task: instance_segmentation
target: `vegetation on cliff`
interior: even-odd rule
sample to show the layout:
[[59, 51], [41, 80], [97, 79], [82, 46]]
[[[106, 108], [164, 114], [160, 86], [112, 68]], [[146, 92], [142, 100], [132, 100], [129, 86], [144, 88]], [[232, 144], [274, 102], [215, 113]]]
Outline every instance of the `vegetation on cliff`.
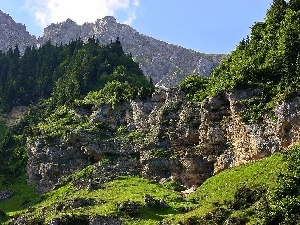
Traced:
[[0, 169], [3, 175], [13, 179], [22, 174], [25, 168], [26, 160], [25, 139], [27, 135], [35, 136], [42, 133], [49, 136], [62, 136], [66, 134], [67, 130], [71, 131], [83, 129], [91, 130], [98, 124], [91, 124], [83, 118], [69, 111], [66, 107], [76, 104], [87, 108], [94, 104], [107, 103], [114, 104], [137, 97], [144, 98], [153, 92], [153, 86], [144, 76], [137, 63], [132, 60], [131, 56], [125, 54], [118, 39], [106, 45], [100, 45], [97, 40], [91, 38], [85, 45], [82, 40], [71, 41], [68, 45], [53, 46], [49, 42], [37, 49], [28, 47], [22, 57], [17, 47], [5, 53], [0, 51], [0, 111], [6, 113], [13, 107], [19, 105], [29, 106], [28, 112], [14, 127], [10, 128], [1, 123], [1, 140], [0, 147], [2, 163]]
[[32, 138], [44, 137], [49, 139], [62, 138], [81, 131], [92, 132], [103, 128], [102, 123], [93, 123], [69, 108], [73, 106], [89, 109], [94, 105], [105, 103], [113, 105], [138, 97], [142, 99], [151, 94], [154, 89], [153, 85], [145, 78], [137, 63], [133, 61], [131, 56], [125, 54], [118, 39], [106, 45], [100, 45], [97, 40], [91, 38], [86, 44], [81, 40], [72, 41], [67, 45], [53, 46], [49, 42], [37, 49], [28, 47], [22, 57], [17, 47], [6, 52], [0, 52], [0, 109], [3, 118], [9, 117], [9, 111], [14, 107], [20, 105], [29, 106], [26, 113], [13, 127], [9, 127], [2, 121], [0, 125], [0, 144], [1, 160], [0, 173], [1, 189], [10, 187], [16, 194], [10, 201], [5, 201], [1, 209], [7, 212], [21, 209], [33, 203], [32, 200], [41, 198], [35, 194], [33, 187], [24, 188], [26, 184], [25, 169], [27, 161], [26, 140], [28, 136]]
[[[42, 197], [34, 195], [31, 188], [10, 187], [17, 192], [13, 198], [0, 203], [0, 208], [10, 216], [14, 215], [20, 217], [20, 213], [28, 216], [28, 224], [33, 224], [39, 222], [44, 223], [55, 218], [64, 218], [69, 217], [70, 222], [72, 218], [90, 218], [96, 215], [107, 215], [121, 217], [123, 224], [155, 224], [163, 220], [165, 224], [222, 224], [226, 221], [238, 221], [242, 224], [277, 224], [281, 223], [288, 224], [297, 224], [300, 218], [299, 201], [299, 180], [298, 167], [300, 155], [300, 146], [295, 146], [285, 153], [277, 154], [257, 162], [226, 170], [206, 180], [203, 185], [191, 194], [184, 196], [179, 193], [176, 184], [169, 182], [161, 184], [134, 176], [121, 177], [105, 184], [100, 189], [90, 190], [86, 189], [78, 190], [74, 189], [73, 179], [87, 176], [93, 169], [93, 165], [73, 175], [71, 179], [56, 190], [50, 192]], [[155, 200], [163, 199], [165, 204], [149, 205], [145, 200], [145, 195], [149, 195]], [[123, 204], [135, 205], [129, 211], [119, 206]], [[26, 209], [31, 204], [29, 213], [21, 209]], [[10, 217], [4, 217], [1, 221], [6, 221]]]
[[265, 21], [261, 22], [257, 22], [252, 26], [250, 35], [243, 39], [236, 48], [220, 64], [212, 73], [210, 77], [203, 82], [194, 77], [188, 78], [181, 84], [182, 90], [190, 90], [192, 78], [193, 80], [193, 90], [191, 99], [197, 102], [202, 102], [205, 97], [216, 95], [239, 89], [260, 89], [260, 94], [250, 99], [245, 102], [247, 110], [243, 113], [246, 121], [255, 122], [261, 121], [265, 113], [270, 112], [275, 103], [279, 102], [300, 93], [300, 13], [298, 0], [292, 0], [288, 2], [281, 0], [275, 0], [267, 12]]
[[[137, 98], [146, 99], [155, 88], [143, 75], [138, 65], [134, 63], [130, 55], [125, 55], [119, 40], [102, 46], [92, 37], [87, 43], [77, 40], [66, 45], [52, 46], [49, 42], [37, 49], [29, 47], [21, 57], [18, 48], [11, 49], [6, 53], [0, 52], [0, 112], [7, 112], [13, 107], [19, 104], [29, 106], [27, 113], [14, 127], [9, 128], [4, 123], [0, 123], [0, 158], [2, 162], [0, 166], [0, 190], [11, 189], [14, 193], [13, 197], [0, 201], [0, 222], [7, 223], [13, 219], [17, 225], [24, 217], [27, 224], [44, 224], [57, 219], [64, 224], [80, 223], [88, 224], [89, 219], [98, 216], [120, 217], [124, 224], [247, 224], [296, 224], [300, 222], [300, 188], [300, 146], [296, 145], [284, 153], [279, 153], [257, 162], [226, 170], [206, 180], [194, 193], [187, 195], [180, 191], [184, 189], [179, 183], [168, 181], [161, 183], [144, 179], [138, 176], [113, 176], [95, 188], [91, 182], [86, 188], [77, 188], [77, 181], [88, 181], [96, 167], [96, 163], [60, 180], [53, 191], [42, 195], [34, 194], [34, 188], [25, 185], [25, 169], [27, 157], [25, 147], [25, 138], [30, 137], [32, 142], [42, 138], [55, 146], [57, 138], [64, 145], [70, 136], [86, 132], [90, 137], [108, 140], [113, 135], [121, 137], [131, 143], [144, 136], [137, 131], [133, 131], [121, 126], [113, 128], [107, 127], [101, 122], [93, 122], [84, 114], [104, 104], [113, 108], [125, 101]], [[243, 114], [245, 119], [251, 122], [261, 121], [266, 112], [270, 111], [277, 102], [299, 94], [300, 61], [300, 5], [297, 0], [275, 0], [267, 13], [266, 21], [254, 24], [250, 36], [240, 42], [236, 49], [215, 69], [209, 79], [193, 75], [185, 79], [179, 87], [191, 101], [201, 102], [207, 96], [224, 94], [229, 91], [240, 89], [258, 89], [259, 94], [243, 102], [246, 106]], [[166, 149], [153, 146], [149, 150], [149, 159], [178, 158]], [[97, 160], [97, 166], [106, 165], [120, 155], [106, 155], [105, 151]], [[170, 103], [161, 108], [178, 110], [178, 106]], [[157, 130], [160, 136], [164, 137], [166, 130]], [[139, 159], [135, 152], [131, 152], [130, 158]], [[125, 146], [123, 141], [121, 145], [113, 145], [121, 148]], [[171, 120], [161, 121], [166, 125]], [[187, 149], [184, 155], [190, 155]], [[198, 159], [202, 162], [202, 155]], [[165, 110], [168, 114], [173, 112]]]

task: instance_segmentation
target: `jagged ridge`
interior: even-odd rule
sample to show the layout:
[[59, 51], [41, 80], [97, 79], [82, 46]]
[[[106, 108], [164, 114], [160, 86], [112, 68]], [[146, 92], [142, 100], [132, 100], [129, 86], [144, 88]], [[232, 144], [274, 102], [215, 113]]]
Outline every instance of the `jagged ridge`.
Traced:
[[108, 16], [98, 20], [94, 23], [84, 23], [82, 26], [69, 19], [62, 23], [52, 24], [45, 28], [43, 36], [37, 39], [28, 33], [25, 26], [17, 23], [8, 15], [0, 11], [0, 26], [1, 30], [0, 39], [0, 49], [5, 51], [12, 47], [19, 46], [22, 54], [27, 46], [39, 46], [50, 40], [52, 44], [68, 44], [69, 42], [80, 38], [85, 41], [92, 37], [97, 38], [102, 44], [106, 44], [117, 39], [119, 37], [125, 52], [132, 55], [134, 60], [139, 63], [142, 70], [147, 78], [152, 80], [157, 86], [168, 87], [177, 85], [183, 78], [192, 73], [201, 75], [208, 76], [213, 68], [216, 67], [225, 56], [220, 54], [204, 54], [175, 45], [169, 44], [141, 34], [134, 29], [127, 25], [118, 23], [114, 17]]
[[98, 39], [100, 43], [105, 44], [119, 37], [125, 52], [132, 55], [135, 60], [140, 63], [140, 65], [146, 77], [153, 79], [153, 82], [159, 86], [164, 86], [168, 87], [176, 85], [188, 74], [197, 74], [205, 76], [208, 76], [213, 68], [217, 66], [221, 60], [226, 55], [210, 54], [204, 54], [175, 45], [169, 44], [141, 34], [129, 26], [124, 24], [117, 23], [115, 17], [108, 16], [98, 20], [94, 23], [86, 23], [80, 26], [73, 21], [69, 19], [62, 23], [52, 24], [46, 28], [45, 28], [43, 37], [38, 40], [42, 44], [49, 40], [54, 44], [67, 43], [71, 40], [81, 38], [86, 41], [89, 38], [93, 36]]
[[28, 34], [30, 33], [26, 30], [26, 26], [22, 24], [18, 23], [16, 23], [10, 15], [3, 13], [0, 9], [0, 31], [1, 29], [0, 36], [0, 50], [4, 50], [5, 51], [12, 47], [18, 46], [21, 52], [24, 52], [27, 46], [37, 46], [37, 40], [35, 36]]

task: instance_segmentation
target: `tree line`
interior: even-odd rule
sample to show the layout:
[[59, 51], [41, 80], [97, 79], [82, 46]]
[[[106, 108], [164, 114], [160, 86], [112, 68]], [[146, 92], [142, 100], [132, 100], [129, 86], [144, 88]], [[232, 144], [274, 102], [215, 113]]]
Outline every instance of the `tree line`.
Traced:
[[[130, 55], [125, 54], [118, 38], [105, 45], [100, 45], [98, 39], [90, 38], [86, 44], [80, 39], [73, 41], [66, 45], [52, 45], [49, 41], [39, 48], [31, 47], [27, 47], [23, 55], [21, 57], [18, 46], [11, 48], [6, 52], [0, 51], [0, 111], [5, 112], [17, 105], [28, 105], [37, 101], [51, 97], [55, 104], [64, 104], [72, 102], [76, 98], [81, 98], [90, 91], [100, 89], [104, 87], [106, 83], [114, 79], [124, 82], [128, 82], [133, 86], [138, 88], [138, 86], [148, 88], [153, 87], [144, 76], [138, 64], [134, 62]], [[117, 74], [119, 70], [124, 74]]]

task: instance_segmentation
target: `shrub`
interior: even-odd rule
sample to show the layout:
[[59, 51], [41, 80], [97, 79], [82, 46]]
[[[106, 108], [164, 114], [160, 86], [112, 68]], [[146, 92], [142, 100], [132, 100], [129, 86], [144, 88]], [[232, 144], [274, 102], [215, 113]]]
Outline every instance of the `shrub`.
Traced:
[[122, 202], [116, 205], [116, 207], [118, 211], [123, 213], [129, 216], [135, 216], [139, 214], [142, 208], [142, 205], [138, 202], [128, 200], [123, 202]]
[[237, 189], [234, 195], [234, 200], [229, 203], [229, 207], [235, 210], [245, 209], [251, 206], [251, 205], [259, 200], [264, 192], [264, 190], [260, 188], [251, 188], [244, 186]]

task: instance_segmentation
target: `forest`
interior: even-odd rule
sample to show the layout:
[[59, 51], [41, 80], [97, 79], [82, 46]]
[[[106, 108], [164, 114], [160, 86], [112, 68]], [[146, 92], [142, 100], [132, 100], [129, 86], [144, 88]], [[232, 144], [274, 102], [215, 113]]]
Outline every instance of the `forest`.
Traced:
[[[75, 40], [66, 45], [55, 46], [51, 45], [50, 41], [39, 48], [29, 47], [21, 57], [18, 47], [12, 48], [7, 52], [0, 52], [0, 111], [7, 112], [14, 106], [21, 105], [27, 106], [40, 100], [51, 98], [54, 105], [70, 104], [74, 99], [83, 97], [90, 91], [99, 90], [112, 81], [124, 83], [132, 92], [136, 92], [140, 89], [148, 89], [151, 91], [152, 86], [144, 76], [137, 63], [133, 61], [131, 56], [125, 54], [118, 39], [115, 41], [103, 46], [94, 38], [90, 38], [85, 45], [82, 40]], [[112, 89], [113, 84], [110, 85]]]

